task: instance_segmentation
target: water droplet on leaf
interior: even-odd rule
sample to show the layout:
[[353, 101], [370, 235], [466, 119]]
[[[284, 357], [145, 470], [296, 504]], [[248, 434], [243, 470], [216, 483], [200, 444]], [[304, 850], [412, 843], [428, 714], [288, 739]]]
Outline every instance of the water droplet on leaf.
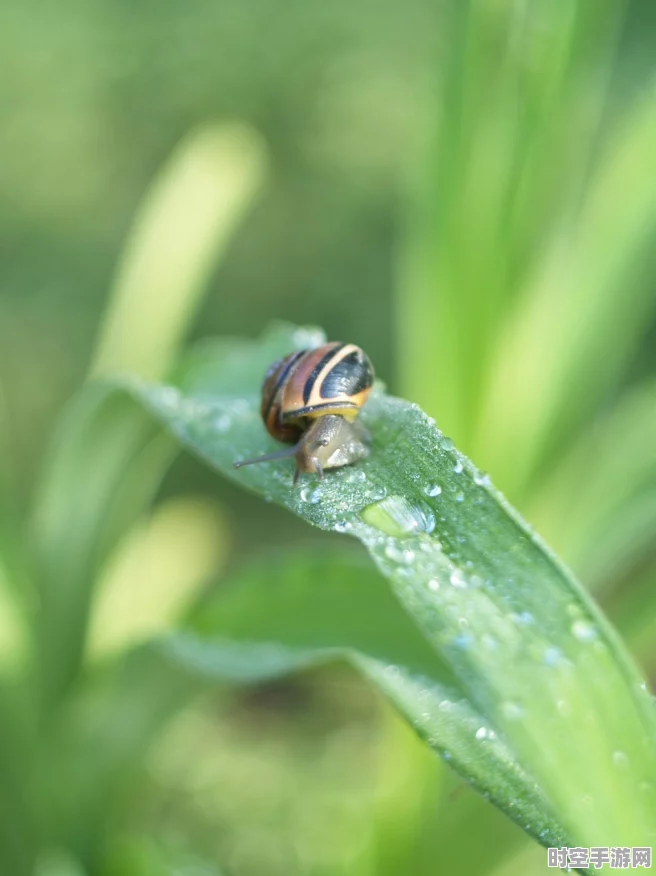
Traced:
[[407, 537], [424, 532], [429, 533], [435, 528], [435, 517], [431, 510], [410, 502], [402, 496], [390, 496], [366, 507], [361, 513], [364, 522], [391, 536], [399, 538]]
[[438, 484], [434, 483], [433, 484], [429, 484], [424, 487], [424, 492], [427, 496], [434, 497], [440, 495], [442, 491], [441, 487]]
[[506, 701], [502, 704], [501, 709], [503, 714], [507, 719], [514, 720], [519, 720], [524, 714], [524, 710], [518, 703], [511, 701]]
[[629, 764], [629, 759], [627, 755], [622, 751], [617, 750], [613, 753], [612, 757], [612, 761], [615, 767], [620, 768], [626, 768]]
[[319, 503], [322, 496], [321, 488], [304, 485], [301, 489], [300, 496], [301, 501], [311, 504], [315, 504]]
[[577, 620], [572, 625], [571, 629], [572, 633], [576, 639], [582, 642], [591, 642], [597, 638], [597, 632], [594, 626], [590, 622], [583, 620]]
[[555, 666], [560, 660], [562, 656], [562, 653], [560, 649], [554, 646], [550, 646], [546, 648], [543, 656], [543, 660], [546, 665], [551, 666]]
[[231, 417], [226, 413], [222, 413], [215, 418], [212, 424], [214, 429], [219, 432], [223, 433], [229, 430], [231, 425]]
[[392, 543], [385, 548], [385, 554], [387, 557], [395, 562], [406, 565], [412, 563], [415, 557], [414, 551], [407, 549], [403, 549]]

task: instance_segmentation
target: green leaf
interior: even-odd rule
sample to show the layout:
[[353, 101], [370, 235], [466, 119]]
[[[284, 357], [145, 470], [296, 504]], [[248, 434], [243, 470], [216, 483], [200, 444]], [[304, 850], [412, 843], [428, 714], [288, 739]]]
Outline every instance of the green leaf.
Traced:
[[148, 417], [106, 386], [88, 384], [65, 411], [55, 436], [36, 499], [30, 536], [34, 555], [34, 578], [39, 597], [39, 611], [36, 617], [36, 636], [43, 679], [44, 704], [55, 701], [70, 683], [78, 669], [83, 654], [89, 608], [97, 573], [117, 539], [142, 511], [177, 448], [166, 435], [157, 434]]
[[656, 109], [650, 96], [632, 106], [603, 150], [587, 186], [575, 222], [563, 222], [560, 231], [538, 261], [520, 303], [506, 323], [489, 376], [489, 387], [481, 415], [475, 455], [503, 476], [504, 483], [518, 493], [537, 474], [544, 474], [545, 462], [562, 449], [564, 441], [576, 430], [627, 368], [655, 310], [651, 279], [652, 246], [656, 235], [656, 185], [648, 173], [656, 134]]
[[332, 555], [316, 551], [255, 561], [219, 588], [205, 605], [192, 614], [183, 632], [163, 642], [164, 655], [204, 678], [249, 684], [333, 660], [346, 660], [371, 680], [400, 711], [423, 738], [463, 776], [522, 826], [530, 825], [533, 835], [559, 843], [563, 835], [531, 777], [519, 767], [508, 747], [467, 700], [453, 675], [406, 615], [372, 565], [351, 551]]
[[609, 609], [620, 630], [630, 645], [633, 653], [647, 669], [651, 678], [656, 670], [656, 565], [653, 561], [631, 581], [611, 595]]
[[[633, 389], [602, 417], [592, 423], [550, 473], [528, 508], [531, 520], [550, 535], [554, 542], [590, 586], [613, 582], [644, 552], [651, 552], [656, 520], [656, 383], [652, 379]], [[583, 484], [579, 475], [583, 470], [587, 472]], [[569, 510], [565, 517], [561, 512], [563, 506]]]
[[148, 750], [172, 717], [203, 690], [203, 681], [182, 666], [164, 660], [157, 649], [142, 646], [129, 651], [125, 658], [89, 673], [76, 688], [76, 694], [57, 714], [42, 742], [32, 766], [32, 783], [39, 806], [40, 828], [53, 844], [72, 851], [91, 871], [102, 853], [106, 834], [104, 830], [115, 816], [123, 794], [143, 765]]
[[549, 239], [576, 209], [594, 151], [600, 112], [606, 100], [609, 60], [613, 54], [622, 4], [585, 5], [538, 0], [522, 4], [469, 0], [445, 5], [451, 12], [443, 26], [442, 80], [438, 89], [435, 132], [412, 193], [401, 252], [396, 326], [401, 350], [400, 363], [402, 386], [432, 414], [439, 417], [463, 448], [469, 450], [477, 436], [477, 422], [485, 397], [491, 366], [498, 356], [508, 315], [526, 293], [526, 280]]
[[85, 876], [85, 871], [78, 861], [63, 852], [55, 852], [42, 855], [36, 863], [35, 872], [35, 876]]
[[[125, 249], [91, 371], [102, 375], [129, 370], [156, 380], [166, 373], [201, 301], [207, 276], [227, 246], [261, 184], [266, 167], [266, 151], [257, 134], [243, 125], [209, 125], [191, 132], [181, 143], [150, 189]], [[142, 510], [176, 450], [167, 438], [152, 437], [152, 423], [103, 386], [86, 386], [66, 409], [51, 449], [36, 501], [31, 537], [35, 555], [35, 575], [40, 607], [36, 632], [46, 705], [56, 701], [77, 673], [83, 653], [91, 595], [98, 569], [118, 538]]]
[[158, 379], [164, 375], [202, 300], [210, 271], [223, 254], [262, 183], [266, 165], [266, 149], [255, 131], [241, 124], [208, 124], [190, 132], [178, 146], [158, 174], [141, 206], [123, 254], [95, 357], [93, 370], [97, 375], [131, 371], [151, 379]]
[[[584, 845], [640, 845], [654, 838], [655, 714], [639, 674], [614, 631], [584, 591], [502, 497], [417, 406], [386, 394], [377, 386], [361, 417], [373, 436], [371, 456], [360, 465], [330, 473], [321, 484], [310, 477], [294, 488], [289, 464], [279, 463], [234, 470], [233, 461], [273, 449], [277, 444], [267, 436], [259, 416], [259, 386], [270, 361], [294, 349], [323, 342], [321, 333], [282, 325], [257, 342], [233, 341], [206, 346], [181, 369], [178, 387], [149, 386], [135, 381], [129, 388], [186, 447], [227, 476], [321, 528], [349, 534], [361, 540], [430, 645], [449, 667], [466, 699], [466, 707], [509, 746], [516, 766], [534, 777], [565, 833]], [[444, 724], [436, 697], [424, 679], [403, 678], [395, 695], [405, 709], [428, 688], [427, 718], [430, 735]], [[521, 795], [510, 794], [504, 805], [516, 806]], [[380, 672], [365, 660], [363, 665], [369, 674]], [[343, 602], [343, 618], [348, 619], [349, 602]]]
[[0, 787], [0, 859], [7, 871], [18, 876], [29, 876], [33, 873], [36, 829], [32, 802], [25, 793], [30, 762], [33, 752], [33, 736], [29, 706], [23, 690], [17, 685], [7, 684], [4, 679], [0, 679]]

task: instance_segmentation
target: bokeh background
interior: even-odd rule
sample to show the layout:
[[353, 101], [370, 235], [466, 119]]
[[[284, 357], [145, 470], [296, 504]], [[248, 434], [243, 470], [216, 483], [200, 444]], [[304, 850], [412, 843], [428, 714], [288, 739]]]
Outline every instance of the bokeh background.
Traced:
[[[391, 390], [420, 402], [511, 498], [602, 601], [647, 672], [656, 673], [656, 286], [653, 253], [656, 236], [656, 7], [650, 2], [384, 2], [285, 3], [64, 1], [52, 7], [5, 0], [0, 11], [1, 100], [0, 149], [0, 415], [3, 480], [2, 608], [3, 682], [23, 703], [25, 623], [33, 608], [9, 559], [22, 553], [61, 411], [86, 378], [102, 337], [111, 348], [111, 321], [119, 296], [135, 297], [131, 344], [147, 349], [162, 328], [140, 311], [131, 271], [150, 226], [155, 243], [140, 276], [157, 299], [159, 252], [165, 272], [174, 271], [176, 247], [157, 227], [198, 230], [206, 249], [188, 257], [172, 296], [190, 297], [188, 339], [230, 334], [257, 337], [274, 318], [323, 326], [330, 337], [359, 343]], [[303, 876], [546, 872], [546, 855], [434, 759], [369, 688], [339, 667], [247, 692], [225, 691], [196, 701], [166, 721], [105, 812], [83, 838], [40, 813], [27, 858], [42, 874], [211, 874]], [[299, 520], [220, 481], [192, 458], [176, 459], [159, 489], [155, 509], [126, 534], [101, 571], [86, 660], [91, 669], [119, 655], [121, 647], [169, 621], [185, 600], [256, 552], [313, 544], [317, 537]], [[240, 149], [252, 156], [244, 204], [215, 248], [191, 189], [221, 192], [240, 171]], [[10, 825], [31, 792], [21, 777], [2, 803]], [[232, 144], [233, 166], [213, 140], [225, 135]], [[70, 773], [58, 778], [75, 797], [75, 756]]]

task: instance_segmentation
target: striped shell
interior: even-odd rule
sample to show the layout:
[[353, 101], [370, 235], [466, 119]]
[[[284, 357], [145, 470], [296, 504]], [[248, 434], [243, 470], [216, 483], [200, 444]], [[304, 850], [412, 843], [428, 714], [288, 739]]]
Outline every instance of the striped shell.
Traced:
[[297, 351], [274, 363], [267, 372], [262, 389], [261, 414], [269, 434], [281, 441], [294, 443], [307, 427], [309, 421], [328, 414], [337, 414], [352, 422], [368, 397], [374, 380], [373, 366], [364, 352], [357, 345], [332, 342], [315, 349]]

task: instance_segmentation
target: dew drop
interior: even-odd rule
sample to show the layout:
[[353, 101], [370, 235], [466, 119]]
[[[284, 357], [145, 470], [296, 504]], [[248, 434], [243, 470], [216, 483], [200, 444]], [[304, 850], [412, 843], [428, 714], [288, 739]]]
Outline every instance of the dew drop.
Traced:
[[463, 465], [461, 461], [459, 460], [458, 460], [455, 465], [453, 469], [454, 473], [458, 474], [462, 473], [463, 469]]
[[218, 416], [214, 419], [212, 424], [214, 429], [220, 433], [224, 433], [228, 431], [231, 425], [231, 417], [227, 413], [223, 413]]
[[486, 727], [482, 726], [476, 731], [475, 738], [480, 741], [488, 738], [488, 732]]
[[334, 530], [339, 533], [346, 533], [352, 529], [352, 524], [348, 521], [337, 521], [334, 526]]
[[388, 535], [398, 538], [409, 537], [423, 532], [428, 533], [432, 532], [435, 526], [435, 516], [431, 510], [410, 502], [402, 496], [389, 496], [366, 507], [361, 513], [363, 521]]
[[454, 637], [453, 641], [453, 645], [458, 648], [462, 650], [466, 650], [472, 645], [474, 640], [471, 634], [466, 633], [462, 633]]
[[385, 555], [390, 559], [395, 562], [406, 565], [411, 564], [415, 557], [414, 551], [407, 549], [403, 549], [394, 544], [388, 544], [385, 549]]
[[312, 487], [307, 485], [302, 487], [300, 494], [301, 501], [311, 504], [315, 504], [319, 503], [323, 493], [319, 487]]
[[440, 495], [442, 491], [441, 487], [437, 484], [429, 484], [424, 487], [424, 492], [427, 496], [434, 497]]
[[517, 624], [525, 626], [531, 625], [534, 621], [533, 615], [529, 611], [524, 611], [520, 613], [513, 613], [511, 616], [512, 620]]
[[519, 720], [524, 714], [523, 708], [518, 704], [512, 701], [505, 701], [501, 707], [502, 712], [505, 717], [510, 720]]
[[[432, 533], [435, 528], [436, 522], [434, 512], [428, 507], [424, 506], [417, 509], [421, 517], [421, 531], [428, 533]], [[440, 544], [437, 549], [441, 549]]]
[[591, 642], [597, 638], [597, 632], [594, 626], [586, 620], [577, 620], [572, 624], [571, 631], [575, 638], [581, 642]]
[[488, 473], [478, 471], [474, 477], [474, 481], [477, 485], [486, 487], [491, 485], [491, 479]]
[[427, 583], [428, 589], [434, 592], [438, 590], [439, 590], [440, 585], [438, 580], [434, 578], [431, 578]]
[[232, 410], [235, 415], [240, 416], [245, 415], [249, 413], [251, 409], [247, 399], [238, 398], [233, 400], [231, 404]]
[[299, 349], [313, 349], [320, 346], [326, 342], [326, 337], [323, 331], [317, 328], [309, 327], [300, 327], [293, 333], [293, 344]]
[[467, 585], [465, 580], [460, 570], [455, 570], [451, 575], [449, 580], [452, 585], [457, 588], [464, 589]]
[[459, 503], [463, 502], [464, 500], [464, 494], [460, 491], [458, 491], [455, 495], [455, 501]]
[[625, 752], [618, 750], [613, 753], [612, 758], [613, 765], [618, 768], [626, 768], [629, 764], [629, 759]]
[[562, 651], [558, 648], [554, 646], [550, 646], [545, 649], [543, 656], [543, 662], [548, 666], [553, 666], [557, 665], [560, 660], [562, 656]]
[[172, 408], [177, 407], [181, 399], [181, 394], [176, 388], [169, 386], [163, 386], [157, 390], [156, 397], [161, 406]]

